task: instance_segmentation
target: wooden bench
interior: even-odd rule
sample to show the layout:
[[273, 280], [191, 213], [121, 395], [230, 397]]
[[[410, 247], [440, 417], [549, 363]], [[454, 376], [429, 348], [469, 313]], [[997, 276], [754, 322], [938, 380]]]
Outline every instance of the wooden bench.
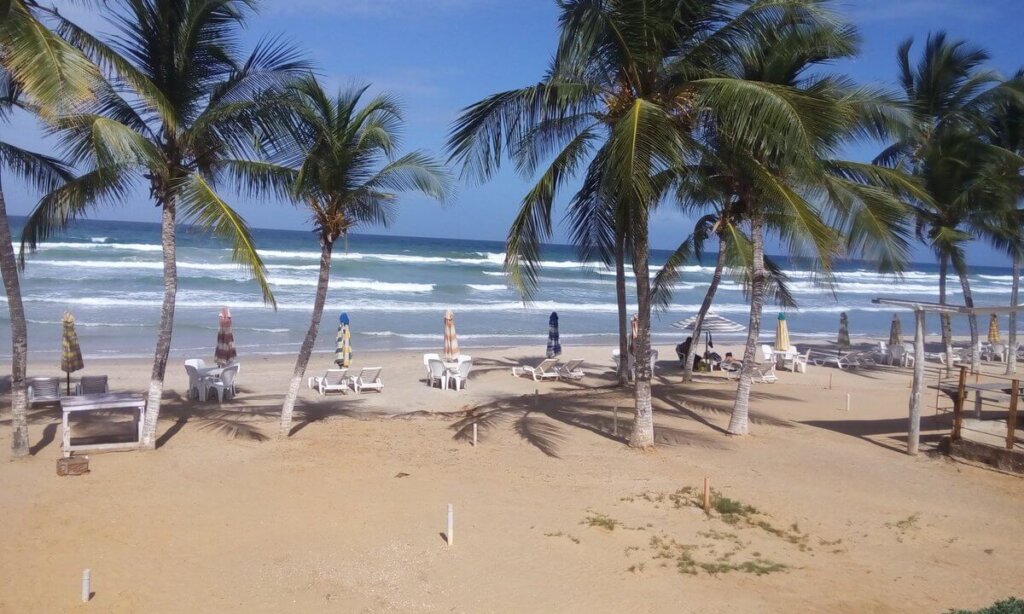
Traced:
[[[137, 449], [142, 439], [142, 431], [145, 418], [145, 399], [142, 393], [108, 393], [102, 394], [83, 395], [74, 397], [65, 397], [61, 399], [62, 413], [62, 451], [65, 458], [70, 456], [74, 452], [110, 450], [120, 450]], [[71, 441], [72, 437], [69, 419], [72, 413], [97, 411], [128, 411], [137, 412], [133, 419], [135, 439], [129, 442], [80, 444], [72, 445]]]

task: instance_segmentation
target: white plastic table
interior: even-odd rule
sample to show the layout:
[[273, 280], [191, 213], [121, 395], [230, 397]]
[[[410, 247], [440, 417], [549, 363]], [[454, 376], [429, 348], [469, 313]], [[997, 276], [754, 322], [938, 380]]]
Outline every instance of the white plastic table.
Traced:
[[[145, 418], [145, 400], [142, 393], [107, 393], [67, 397], [61, 398], [62, 415], [62, 453], [65, 458], [71, 456], [72, 452], [85, 451], [131, 449], [138, 448], [142, 438], [142, 431]], [[70, 414], [77, 412], [106, 411], [113, 410], [132, 411], [137, 413], [134, 419], [137, 435], [135, 441], [114, 443], [71, 444], [71, 429], [69, 421]]]

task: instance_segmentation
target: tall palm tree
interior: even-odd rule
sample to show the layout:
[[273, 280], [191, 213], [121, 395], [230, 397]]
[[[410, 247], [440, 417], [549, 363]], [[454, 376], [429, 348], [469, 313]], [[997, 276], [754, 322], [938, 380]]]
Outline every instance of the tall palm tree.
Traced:
[[[99, 73], [97, 69], [79, 52], [49, 30], [39, 19], [39, 9], [35, 3], [25, 0], [12, 0], [0, 3], [0, 123], [6, 122], [13, 109], [21, 109], [45, 118], [52, 118], [92, 96], [92, 86]], [[12, 344], [12, 455], [20, 458], [29, 454], [29, 437], [27, 423], [26, 367], [28, 346], [26, 318], [22, 301], [17, 266], [0, 176], [0, 272], [3, 278], [10, 317]], [[23, 178], [44, 192], [54, 189], [72, 176], [63, 163], [51, 157], [34, 153], [0, 141], [0, 172], [7, 170]]]
[[[985, 114], [1008, 94], [1000, 76], [984, 66], [990, 56], [985, 50], [961, 40], [950, 40], [944, 32], [929, 34], [916, 65], [910, 58], [914, 39], [907, 39], [898, 47], [899, 81], [903, 91], [903, 102], [913, 111], [916, 120], [908, 131], [876, 157], [876, 163], [905, 169], [921, 179], [932, 201], [917, 207], [918, 235], [933, 251], [939, 262], [939, 303], [947, 302], [947, 278], [950, 265], [960, 279], [965, 305], [973, 306], [964, 247], [976, 234], [979, 226], [990, 213], [992, 202], [986, 198], [979, 198], [978, 181], [981, 169], [1001, 155], [1000, 149], [983, 142], [979, 126], [983, 125]], [[972, 313], [969, 317], [972, 371], [980, 367], [978, 318]], [[943, 315], [943, 343], [949, 356], [952, 346], [949, 316]]]
[[651, 404], [650, 325], [652, 298], [649, 270], [648, 225], [651, 211], [659, 204], [670, 182], [664, 180], [666, 173], [685, 166], [702, 149], [696, 128], [711, 116], [737, 143], [753, 151], [789, 150], [794, 158], [807, 152], [809, 130], [803, 119], [823, 106], [816, 96], [769, 84], [737, 79], [727, 73], [724, 59], [748, 36], [770, 24], [831, 20], [815, 0], [712, 0], [696, 3], [689, 0], [560, 0], [560, 39], [550, 68], [539, 84], [495, 94], [467, 108], [454, 126], [449, 144], [453, 159], [481, 179], [490, 178], [506, 155], [515, 161], [522, 174], [532, 175], [544, 160], [554, 157], [522, 204], [508, 235], [506, 269], [512, 281], [527, 298], [534, 292], [541, 242], [551, 235], [553, 199], [569, 179], [585, 168], [587, 180], [574, 199], [592, 204], [592, 208], [610, 207], [612, 218], [625, 225], [635, 277], [639, 327], [636, 349], [635, 411], [630, 446], [648, 447], [654, 444]]
[[291, 430], [292, 416], [299, 389], [316, 340], [329, 285], [331, 259], [334, 243], [359, 226], [389, 224], [398, 193], [414, 191], [442, 201], [450, 192], [448, 175], [442, 164], [419, 150], [399, 156], [399, 133], [404, 119], [396, 99], [383, 95], [363, 103], [366, 88], [345, 91], [332, 98], [313, 77], [307, 77], [290, 86], [288, 93], [295, 116], [294, 142], [278, 153], [295, 162], [293, 167], [257, 162], [246, 163], [237, 169], [240, 186], [272, 186], [280, 195], [291, 199], [309, 213], [321, 250], [319, 277], [311, 321], [299, 353], [282, 409], [279, 435], [286, 438]]
[[178, 223], [199, 225], [231, 243], [233, 260], [255, 277], [267, 302], [273, 305], [273, 297], [247, 224], [216, 191], [217, 180], [237, 165], [258, 155], [258, 145], [278, 134], [287, 117], [277, 94], [290, 79], [310, 69], [289, 46], [274, 40], [260, 42], [247, 57], [239, 52], [239, 35], [256, 3], [251, 0], [112, 0], [103, 4], [106, 18], [118, 34], [104, 41], [57, 14], [59, 34], [105, 69], [108, 85], [98, 92], [95, 104], [60, 120], [59, 131], [69, 160], [87, 172], [44, 198], [32, 213], [23, 232], [23, 244], [32, 247], [98, 205], [128, 201], [138, 180], [149, 187], [150, 196], [161, 212], [164, 296], [148, 394], [142, 446], [154, 448], [166, 367], [171, 343], [177, 282], [175, 230]]

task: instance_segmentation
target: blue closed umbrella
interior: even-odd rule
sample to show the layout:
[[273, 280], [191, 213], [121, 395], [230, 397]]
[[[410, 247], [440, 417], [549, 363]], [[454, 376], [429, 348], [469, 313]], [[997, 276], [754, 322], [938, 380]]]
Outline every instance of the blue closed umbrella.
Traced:
[[556, 312], [552, 312], [549, 319], [549, 336], [546, 349], [546, 358], [554, 358], [560, 355], [562, 350], [559, 339], [559, 332], [558, 315]]

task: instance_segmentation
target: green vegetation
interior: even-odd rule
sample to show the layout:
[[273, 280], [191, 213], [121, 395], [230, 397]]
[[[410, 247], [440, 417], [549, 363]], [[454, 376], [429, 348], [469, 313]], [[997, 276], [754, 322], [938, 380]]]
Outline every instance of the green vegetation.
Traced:
[[1016, 598], [1010, 598], [996, 603], [988, 607], [976, 610], [950, 609], [947, 614], [1024, 614], [1024, 600]]
[[604, 514], [596, 512], [589, 512], [588, 515], [581, 523], [587, 526], [602, 528], [611, 531], [615, 531], [616, 527], [623, 526], [621, 522]]

